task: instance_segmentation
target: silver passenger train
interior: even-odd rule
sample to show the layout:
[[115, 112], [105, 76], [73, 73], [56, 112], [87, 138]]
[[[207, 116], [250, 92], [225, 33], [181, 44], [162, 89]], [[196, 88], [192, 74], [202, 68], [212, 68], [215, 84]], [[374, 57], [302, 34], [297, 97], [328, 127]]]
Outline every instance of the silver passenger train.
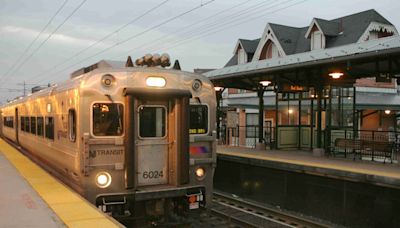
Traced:
[[168, 65], [169, 59], [154, 55], [138, 60], [135, 67], [129, 57], [127, 63], [103, 60], [93, 65], [79, 70], [71, 74], [71, 79], [63, 83], [49, 87], [12, 101], [1, 107], [2, 132], [3, 136], [24, 148], [56, 171], [65, 182], [103, 211], [116, 216], [153, 216], [164, 215], [168, 212], [189, 210], [204, 206], [211, 201], [213, 177], [216, 162], [215, 143], [215, 124], [216, 103], [213, 85], [206, 77], [196, 74], [160, 67]]

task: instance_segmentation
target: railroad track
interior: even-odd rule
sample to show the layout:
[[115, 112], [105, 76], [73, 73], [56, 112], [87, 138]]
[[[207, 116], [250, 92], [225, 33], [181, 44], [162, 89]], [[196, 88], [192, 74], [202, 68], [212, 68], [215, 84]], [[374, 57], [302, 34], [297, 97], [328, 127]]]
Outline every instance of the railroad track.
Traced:
[[234, 197], [225, 193], [218, 192], [214, 192], [213, 199], [213, 205], [211, 208], [212, 213], [225, 218], [232, 223], [242, 227], [295, 227], [293, 228], [302, 227], [302, 228], [309, 227], [330, 227], [329, 225], [325, 224], [305, 218], [293, 215], [276, 209], [270, 208], [254, 203], [246, 201], [238, 197]]

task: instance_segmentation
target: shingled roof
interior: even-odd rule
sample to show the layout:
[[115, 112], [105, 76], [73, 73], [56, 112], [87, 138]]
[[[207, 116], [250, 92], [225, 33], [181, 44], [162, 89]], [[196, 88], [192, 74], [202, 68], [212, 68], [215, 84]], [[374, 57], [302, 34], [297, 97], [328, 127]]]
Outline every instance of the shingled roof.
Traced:
[[[389, 25], [393, 25], [390, 22], [373, 9], [342, 17], [331, 20], [327, 20], [318, 18], [314, 18], [314, 19], [326, 37], [326, 43], [325, 47], [328, 48], [340, 46], [357, 42], [369, 26], [371, 22], [376, 22]], [[269, 24], [286, 55], [301, 53], [310, 51], [310, 40], [305, 37], [306, 33], [310, 26], [300, 28], [270, 23]], [[260, 40], [260, 39], [253, 40], [239, 39], [246, 53], [254, 53]], [[225, 66], [237, 65], [237, 55], [234, 55]]]
[[251, 40], [243, 39], [239, 39], [239, 41], [242, 45], [242, 47], [245, 51], [247, 53], [254, 54], [257, 48], [258, 44], [260, 40], [260, 38], [258, 39]]

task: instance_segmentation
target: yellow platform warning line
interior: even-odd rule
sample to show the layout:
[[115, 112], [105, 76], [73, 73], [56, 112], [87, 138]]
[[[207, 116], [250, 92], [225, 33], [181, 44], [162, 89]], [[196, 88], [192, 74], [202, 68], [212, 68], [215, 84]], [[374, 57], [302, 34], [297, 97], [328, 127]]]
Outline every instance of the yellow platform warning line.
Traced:
[[0, 153], [3, 153], [5, 156], [14, 166], [40, 196], [68, 227], [74, 227], [78, 228], [83, 227], [124, 227], [109, 216], [101, 212], [95, 207], [85, 200], [78, 194], [68, 188], [38, 166], [4, 141], [0, 139]]

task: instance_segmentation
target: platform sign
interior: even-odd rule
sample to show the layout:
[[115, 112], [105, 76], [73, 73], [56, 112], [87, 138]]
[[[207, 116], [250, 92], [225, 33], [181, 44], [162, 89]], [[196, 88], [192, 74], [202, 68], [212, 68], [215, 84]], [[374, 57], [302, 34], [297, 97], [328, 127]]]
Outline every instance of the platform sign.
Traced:
[[287, 84], [283, 84], [281, 85], [280, 85], [278, 89], [280, 93], [281, 92], [305, 92], [309, 91], [309, 87], [305, 86], [295, 85]]

